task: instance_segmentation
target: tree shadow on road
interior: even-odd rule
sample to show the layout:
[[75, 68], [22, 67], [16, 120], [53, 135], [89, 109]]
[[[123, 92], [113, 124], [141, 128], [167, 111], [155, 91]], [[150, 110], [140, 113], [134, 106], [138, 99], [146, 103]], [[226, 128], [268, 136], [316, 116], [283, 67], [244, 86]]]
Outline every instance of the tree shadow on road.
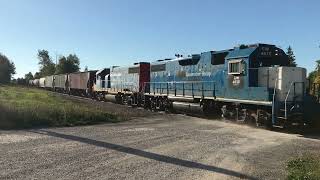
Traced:
[[180, 159], [173, 157], [168, 156], [154, 153], [141, 150], [116, 144], [90, 139], [88, 138], [71, 135], [64, 134], [56, 132], [45, 130], [30, 130], [30, 132], [31, 132], [44, 135], [56, 137], [79, 142], [87, 144], [114, 150], [121, 152], [138, 156], [158, 161], [176, 165], [191, 168], [210, 171], [213, 172], [222, 174], [239, 178], [244, 179], [256, 180], [257, 178], [238, 172], [214, 166], [207, 165], [196, 162]]

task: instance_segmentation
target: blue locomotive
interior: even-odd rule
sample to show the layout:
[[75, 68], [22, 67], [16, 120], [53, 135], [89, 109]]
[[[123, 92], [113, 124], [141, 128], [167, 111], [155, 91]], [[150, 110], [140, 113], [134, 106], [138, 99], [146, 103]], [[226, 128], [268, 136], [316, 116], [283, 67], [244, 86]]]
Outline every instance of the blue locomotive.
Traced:
[[[166, 59], [153, 62], [139, 62], [131, 66], [123, 67], [114, 66], [96, 71], [51, 76], [53, 90], [59, 89], [59, 82], [66, 93], [77, 92], [77, 88], [90, 97], [135, 106], [141, 106], [155, 110], [182, 110], [188, 112], [201, 111], [207, 114], [218, 113], [227, 118], [247, 122], [252, 122], [257, 125], [283, 127], [290, 125], [304, 125], [303, 110], [306, 93], [306, 69], [299, 67], [290, 67], [289, 59], [283, 50], [273, 45], [263, 44], [255, 44], [251, 45], [243, 45], [230, 49], [219, 51], [210, 51], [183, 57], [179, 55], [173, 59]], [[79, 86], [74, 86], [72, 92], [70, 91], [71, 79], [73, 83], [78, 82]], [[32, 84], [40, 84], [38, 79]]]
[[258, 125], [271, 125], [281, 127], [294, 124], [302, 124], [303, 109], [303, 104], [306, 91], [305, 89], [306, 81], [306, 69], [298, 67], [289, 67], [289, 60], [286, 54], [279, 48], [273, 45], [261, 44], [254, 44], [221, 51], [211, 51], [187, 57], [180, 57], [170, 60], [161, 60], [151, 64], [151, 76], [148, 85], [149, 89], [145, 93], [153, 108], [165, 109], [169, 107], [175, 109], [184, 109], [188, 111], [202, 110], [206, 113], [210, 113], [216, 111], [221, 111], [223, 117], [234, 118], [239, 121], [248, 121], [256, 123]]

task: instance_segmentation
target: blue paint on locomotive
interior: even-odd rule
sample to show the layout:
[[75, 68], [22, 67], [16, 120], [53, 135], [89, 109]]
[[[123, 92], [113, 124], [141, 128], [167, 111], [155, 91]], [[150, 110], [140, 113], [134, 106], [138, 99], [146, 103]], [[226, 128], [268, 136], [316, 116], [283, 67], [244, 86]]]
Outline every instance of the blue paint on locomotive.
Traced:
[[[224, 98], [238, 99], [247, 100], [266, 101], [270, 101], [270, 97], [269, 90], [267, 87], [250, 87], [249, 84], [249, 79], [250, 75], [252, 76], [256, 75], [257, 77], [257, 74], [250, 74], [249, 67], [250, 61], [254, 61], [253, 60], [255, 56], [253, 55], [255, 51], [256, 51], [258, 47], [251, 47], [243, 49], [237, 48], [236, 48], [229, 53], [226, 57], [225, 66], [225, 71], [228, 72], [228, 67], [229, 61], [231, 61], [241, 59], [244, 66], [244, 73], [240, 75], [231, 75], [227, 73], [225, 75], [226, 80], [225, 89], [225, 93]], [[233, 82], [235, 78], [236, 77], [240, 79], [240, 81], [239, 85], [235, 85]]]
[[[274, 47], [276, 46], [259, 44], [255, 46], [243, 48], [238, 48], [222, 51], [214, 51], [204, 52], [199, 55], [183, 58], [179, 58], [171, 60], [151, 63], [150, 94], [167, 94], [181, 96], [200, 96], [210, 98], [214, 97], [230, 99], [252, 100], [261, 101], [271, 101], [270, 90], [268, 87], [260, 87], [250, 84], [250, 78], [257, 79], [258, 74], [250, 69], [250, 63], [255, 62], [262, 56], [257, 55], [263, 47]], [[240, 61], [244, 71], [240, 74], [228, 74], [229, 64], [232, 61]], [[215, 57], [224, 54], [223, 61]], [[162, 66], [166, 68], [157, 69], [157, 67]]]

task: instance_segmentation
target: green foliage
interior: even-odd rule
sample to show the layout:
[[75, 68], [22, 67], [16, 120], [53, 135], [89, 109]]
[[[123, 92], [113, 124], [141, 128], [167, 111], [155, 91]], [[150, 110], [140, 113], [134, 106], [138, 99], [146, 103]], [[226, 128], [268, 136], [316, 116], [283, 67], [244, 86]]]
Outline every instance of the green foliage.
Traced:
[[320, 178], [320, 158], [315, 156], [307, 155], [305, 156], [291, 161], [289, 161], [287, 165], [288, 175], [287, 179], [294, 180], [319, 180]]
[[9, 60], [6, 56], [0, 53], [0, 85], [1, 83], [5, 84], [10, 82], [11, 80], [12, 74], [13, 76], [16, 72], [15, 71], [15, 67], [14, 63]]
[[103, 122], [118, 122], [121, 120], [118, 116], [92, 104], [88, 104], [78, 101], [67, 100], [51, 92], [32, 88], [16, 86], [0, 86], [0, 129], [27, 128], [39, 126], [68, 126], [92, 124]]
[[297, 66], [296, 62], [296, 58], [290, 45], [287, 49], [287, 52], [286, 53], [289, 59], [290, 64], [289, 65], [289, 66], [296, 67]]
[[36, 72], [34, 75], [34, 79], [38, 79], [42, 77], [41, 76], [39, 72]]
[[26, 79], [22, 78], [17, 78], [16, 83], [17, 84], [22, 85], [26, 85], [27, 83]]
[[313, 83], [315, 79], [317, 76], [317, 71], [313, 71], [309, 73], [308, 78], [310, 81], [311, 82]]
[[316, 67], [317, 75], [320, 76], [320, 60], [317, 60], [316, 63]]
[[38, 56], [40, 68], [40, 76], [46, 76], [53, 75], [55, 72], [55, 65], [52, 60], [50, 56], [49, 57], [49, 52], [46, 50], [38, 50]]
[[242, 44], [240, 45], [239, 46], [240, 49], [245, 49], [249, 47], [248, 45]]
[[32, 73], [30, 72], [26, 74], [25, 75], [25, 79], [28, 83], [28, 81], [33, 79], [34, 78]]
[[55, 74], [60, 74], [69, 73], [78, 72], [80, 69], [80, 59], [75, 54], [71, 54], [67, 57], [63, 56], [59, 58], [59, 64], [57, 65]]
[[320, 60], [317, 60], [316, 63], [316, 67], [314, 71], [310, 72], [308, 77], [311, 83], [320, 83]]

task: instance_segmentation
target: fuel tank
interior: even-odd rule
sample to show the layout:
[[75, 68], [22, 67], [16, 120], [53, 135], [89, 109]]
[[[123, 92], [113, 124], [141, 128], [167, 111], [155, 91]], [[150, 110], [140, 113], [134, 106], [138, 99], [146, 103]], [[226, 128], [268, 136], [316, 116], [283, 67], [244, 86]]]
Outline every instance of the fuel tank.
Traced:
[[172, 105], [173, 109], [179, 111], [188, 112], [197, 113], [202, 112], [202, 108], [199, 103], [194, 103], [178, 102], [173, 102]]
[[108, 101], [116, 103], [117, 102], [116, 95], [112, 95], [109, 94], [105, 95], [105, 100]]

